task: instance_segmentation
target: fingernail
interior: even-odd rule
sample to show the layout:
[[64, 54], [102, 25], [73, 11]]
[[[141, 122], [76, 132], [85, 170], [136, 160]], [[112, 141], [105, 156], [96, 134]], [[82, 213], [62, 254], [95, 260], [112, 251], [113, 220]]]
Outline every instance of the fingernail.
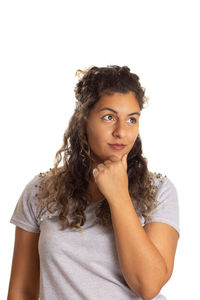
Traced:
[[95, 167], [93, 170], [93, 175], [95, 176], [97, 172], [97, 169]]

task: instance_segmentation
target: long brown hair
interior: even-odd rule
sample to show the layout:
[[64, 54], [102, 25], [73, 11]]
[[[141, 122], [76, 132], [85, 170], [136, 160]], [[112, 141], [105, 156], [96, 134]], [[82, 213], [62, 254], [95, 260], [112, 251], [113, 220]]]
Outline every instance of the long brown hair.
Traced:
[[[42, 180], [40, 185], [41, 193], [36, 195], [43, 206], [46, 198], [46, 205], [49, 212], [55, 212], [56, 207], [60, 204], [61, 210], [59, 216], [62, 226], [61, 230], [68, 228], [77, 228], [81, 229], [86, 220], [85, 211], [87, 204], [87, 193], [88, 185], [92, 175], [92, 159], [89, 145], [87, 139], [85, 124], [90, 111], [102, 95], [117, 92], [123, 93], [134, 92], [141, 110], [147, 101], [145, 94], [145, 90], [140, 84], [138, 75], [131, 73], [129, 68], [125, 66], [110, 65], [106, 67], [100, 67], [92, 66], [84, 70], [77, 70], [76, 74], [79, 79], [75, 87], [76, 107], [74, 112], [69, 121], [68, 127], [64, 133], [63, 144], [61, 148], [57, 151], [55, 158], [54, 167], [45, 173], [40, 173]], [[142, 153], [142, 142], [139, 134], [127, 158], [127, 170], [129, 186], [129, 192], [131, 199], [135, 201], [137, 210], [146, 220], [150, 220], [149, 213], [156, 205], [156, 201], [157, 187], [155, 183], [153, 174], [147, 169], [147, 160]], [[103, 226], [112, 224], [109, 204], [105, 198], [97, 206], [95, 211], [98, 223]], [[73, 210], [69, 210], [69, 199], [72, 199], [74, 205]], [[73, 219], [70, 223], [68, 219], [68, 215]], [[62, 160], [62, 166], [59, 165]]]

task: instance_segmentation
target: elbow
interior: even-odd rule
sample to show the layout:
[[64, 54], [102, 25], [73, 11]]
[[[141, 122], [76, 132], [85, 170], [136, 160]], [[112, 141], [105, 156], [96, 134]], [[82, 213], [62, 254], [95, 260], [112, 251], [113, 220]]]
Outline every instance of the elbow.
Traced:
[[137, 286], [137, 289], [135, 285], [134, 287], [130, 285], [129, 286], [134, 293], [135, 293], [144, 300], [150, 300], [155, 298], [153, 297], [156, 297], [159, 293], [162, 287], [158, 288], [155, 288], [154, 285], [148, 286], [149, 287], [145, 286], [146, 287], [142, 286]]
[[143, 274], [143, 277], [137, 277], [137, 281], [134, 282], [132, 281], [128, 283], [128, 280], [127, 282], [132, 291], [144, 300], [150, 300], [155, 298], [159, 293], [161, 289], [165, 284], [168, 281], [169, 277], [167, 270], [167, 267], [165, 267], [163, 271], [158, 273], [154, 273], [148, 276]]
[[150, 300], [155, 298], [159, 293], [162, 288], [166, 282], [168, 280], [163, 280], [157, 284], [156, 284], [152, 282], [151, 284], [141, 286], [140, 291], [140, 295], [143, 300]]
[[155, 298], [159, 293], [161, 289], [164, 285], [166, 283], [162, 282], [163, 283], [158, 285], [160, 286], [156, 286], [153, 284], [150, 286], [141, 288], [140, 291], [140, 296], [141, 296], [143, 300], [150, 300]]
[[153, 299], [159, 294], [160, 290], [158, 291], [150, 291], [146, 292], [148, 291], [142, 292], [140, 294], [141, 298], [144, 300], [149, 300]]

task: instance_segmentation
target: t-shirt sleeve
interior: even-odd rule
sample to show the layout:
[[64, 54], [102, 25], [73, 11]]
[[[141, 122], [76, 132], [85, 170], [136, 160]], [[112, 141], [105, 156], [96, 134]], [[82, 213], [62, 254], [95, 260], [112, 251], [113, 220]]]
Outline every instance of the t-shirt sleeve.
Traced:
[[37, 220], [40, 212], [39, 201], [36, 195], [38, 191], [37, 187], [40, 183], [40, 179], [39, 175], [36, 175], [25, 187], [20, 197], [19, 198], [11, 218], [10, 223], [14, 224], [19, 227], [25, 230], [30, 232], [39, 233], [40, 229], [39, 224]]
[[150, 213], [151, 221], [145, 221], [145, 224], [152, 222], [162, 222], [167, 224], [175, 228], [178, 233], [180, 239], [179, 208], [178, 194], [174, 184], [167, 178], [169, 177], [164, 177], [162, 180], [161, 184], [159, 186], [157, 194], [157, 206]]

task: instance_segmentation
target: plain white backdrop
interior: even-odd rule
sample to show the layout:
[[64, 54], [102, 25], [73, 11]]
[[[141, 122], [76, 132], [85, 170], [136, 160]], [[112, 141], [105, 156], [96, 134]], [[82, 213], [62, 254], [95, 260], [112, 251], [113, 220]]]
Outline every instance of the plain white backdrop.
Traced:
[[199, 273], [200, 263], [199, 259], [200, 247], [198, 230], [200, 205], [199, 186], [200, 149], [199, 144], [199, 92], [200, 54], [199, 31], [200, 25], [198, 1], [125, 0], [121, 1], [106, 0], [40, 1], [9, 1], [1, 0], [0, 5], [0, 87], [1, 107], [0, 111], [1, 149], [1, 211], [0, 226], [1, 230], [0, 265], [1, 278], [0, 299], [6, 299], [10, 275], [14, 242], [15, 226], [9, 222], [19, 197], [26, 184], [37, 174], [48, 170], [53, 164], [56, 151], [61, 147], [64, 132], [75, 106], [74, 88], [77, 81], [75, 74], [76, 70], [95, 65], [100, 67], [113, 64], [122, 66], [127, 65], [132, 71], [139, 75], [142, 86], [146, 88], [146, 94], [149, 98], [149, 106], [142, 111], [140, 125], [140, 132], [143, 143], [143, 153], [148, 158], [149, 169], [167, 175], [177, 188], [179, 199], [181, 232], [176, 255], [173, 275], [161, 291], [169, 300], [199, 299]]

